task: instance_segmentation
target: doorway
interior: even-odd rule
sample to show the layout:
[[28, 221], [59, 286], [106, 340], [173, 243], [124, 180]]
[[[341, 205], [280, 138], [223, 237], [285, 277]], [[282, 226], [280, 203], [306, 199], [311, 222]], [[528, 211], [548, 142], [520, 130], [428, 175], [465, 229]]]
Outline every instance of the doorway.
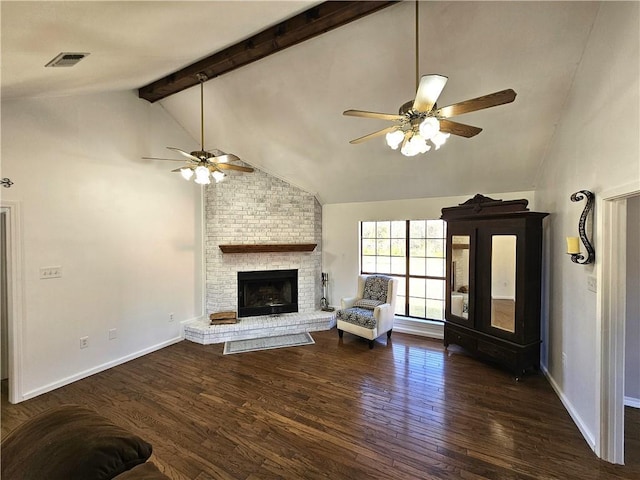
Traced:
[[[640, 458], [638, 454], [640, 450], [640, 295], [637, 295], [640, 291], [640, 195], [627, 198], [627, 253], [626, 276], [626, 289], [628, 293], [626, 299], [624, 374], [624, 434], [625, 464], [640, 468]], [[632, 456], [631, 452], [636, 452]]]
[[9, 403], [19, 403], [22, 399], [21, 367], [22, 309], [22, 258], [20, 222], [21, 215], [19, 202], [2, 200], [0, 206], [0, 286], [2, 306], [1, 311], [2, 316], [1, 325], [0, 358], [3, 382], [3, 389], [7, 389]]
[[597, 452], [599, 457], [612, 463], [624, 464], [625, 428], [625, 333], [627, 314], [627, 273], [629, 240], [627, 236], [627, 203], [640, 195], [640, 181], [602, 193], [598, 203], [598, 231], [601, 232], [597, 281], [598, 287], [598, 318], [600, 337], [599, 351], [601, 360], [598, 376], [600, 380], [599, 404], [600, 428]]

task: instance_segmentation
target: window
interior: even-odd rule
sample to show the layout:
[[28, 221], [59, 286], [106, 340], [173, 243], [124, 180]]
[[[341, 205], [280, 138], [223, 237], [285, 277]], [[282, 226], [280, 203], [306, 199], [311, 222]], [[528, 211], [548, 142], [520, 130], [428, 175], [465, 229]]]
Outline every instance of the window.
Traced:
[[360, 242], [361, 240], [361, 274], [383, 274], [398, 278], [399, 284], [396, 305], [396, 314], [425, 319], [444, 320], [445, 278], [445, 255], [446, 223], [441, 220], [408, 220], [404, 221], [373, 221], [361, 222]]

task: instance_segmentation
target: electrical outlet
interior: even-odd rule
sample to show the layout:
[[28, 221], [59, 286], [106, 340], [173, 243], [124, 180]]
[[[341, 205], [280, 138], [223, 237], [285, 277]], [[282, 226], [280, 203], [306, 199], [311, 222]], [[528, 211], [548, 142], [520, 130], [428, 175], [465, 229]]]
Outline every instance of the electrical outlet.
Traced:
[[117, 329], [113, 328], [115, 329], [110, 329], [108, 333], [109, 333], [109, 340], [112, 340], [117, 338]]
[[168, 314], [169, 316], [169, 322], [173, 322], [174, 320], [174, 313], [172, 312]]
[[40, 279], [45, 279], [58, 278], [62, 277], [62, 266], [51, 266], [49, 267], [40, 267]]
[[83, 349], [87, 348], [88, 346], [88, 336], [86, 336], [80, 338], [80, 348]]
[[596, 277], [594, 276], [587, 276], [587, 287], [589, 291], [593, 292], [597, 292], [597, 284]]
[[562, 355], [562, 364], [563, 368], [566, 367], [567, 360], [567, 356], [566, 353], [563, 352]]

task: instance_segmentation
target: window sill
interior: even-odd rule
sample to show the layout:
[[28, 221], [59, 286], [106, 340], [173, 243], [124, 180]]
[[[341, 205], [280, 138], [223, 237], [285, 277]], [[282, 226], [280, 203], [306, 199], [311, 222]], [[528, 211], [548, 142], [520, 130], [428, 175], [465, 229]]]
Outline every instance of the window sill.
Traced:
[[395, 317], [393, 331], [419, 336], [423, 336], [436, 339], [444, 339], [444, 323], [442, 322], [427, 320], [422, 320], [396, 315]]

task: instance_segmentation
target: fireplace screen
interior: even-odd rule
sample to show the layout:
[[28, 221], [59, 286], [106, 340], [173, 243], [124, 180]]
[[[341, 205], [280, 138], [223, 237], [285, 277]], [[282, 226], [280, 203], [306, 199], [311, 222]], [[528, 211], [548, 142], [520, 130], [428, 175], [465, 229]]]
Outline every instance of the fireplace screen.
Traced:
[[242, 317], [286, 313], [298, 311], [298, 270], [270, 270], [262, 271], [238, 272], [238, 316]]

